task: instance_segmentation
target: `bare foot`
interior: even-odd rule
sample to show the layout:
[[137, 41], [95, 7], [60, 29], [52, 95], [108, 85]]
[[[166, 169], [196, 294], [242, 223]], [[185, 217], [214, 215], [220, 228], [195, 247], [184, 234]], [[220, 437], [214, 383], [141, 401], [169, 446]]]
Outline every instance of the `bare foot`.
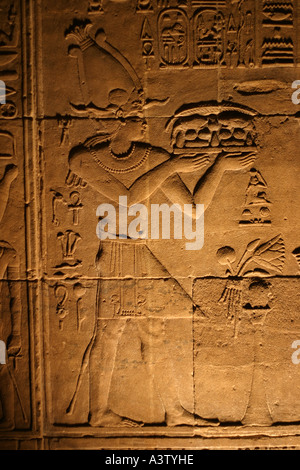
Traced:
[[14, 429], [15, 427], [15, 425], [13, 421], [9, 419], [1, 419], [0, 422], [0, 431], [3, 430], [9, 431]]
[[110, 411], [107, 411], [107, 412], [92, 416], [91, 417], [89, 421], [89, 424], [94, 427], [139, 427], [143, 425], [135, 421], [125, 418], [123, 418], [116, 414]]
[[220, 424], [218, 423], [210, 420], [206, 420], [183, 409], [182, 410], [182, 411], [177, 414], [167, 415], [167, 417], [166, 421], [168, 426], [178, 426], [182, 425], [191, 426], [217, 426]]
[[216, 421], [212, 420], [209, 420], [203, 419], [199, 417], [195, 416], [195, 426], [207, 426], [216, 427], [220, 425], [220, 423]]
[[142, 427], [143, 425], [143, 423], [137, 422], [136, 421], [125, 418], [122, 421], [121, 426], [126, 427]]

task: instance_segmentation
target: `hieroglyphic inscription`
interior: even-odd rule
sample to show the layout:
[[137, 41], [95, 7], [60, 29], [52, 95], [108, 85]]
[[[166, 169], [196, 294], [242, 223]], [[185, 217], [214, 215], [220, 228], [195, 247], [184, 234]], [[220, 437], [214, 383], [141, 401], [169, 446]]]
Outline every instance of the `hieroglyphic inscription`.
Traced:
[[[294, 47], [296, 36], [294, 21], [295, 8], [293, 1], [275, 1], [265, 0], [261, 2], [253, 0], [246, 0], [211, 2], [198, 0], [189, 2], [158, 2], [157, 8], [145, 9], [144, 14], [148, 11], [154, 11], [155, 15], [148, 17], [149, 25], [157, 39], [158, 50], [152, 46], [151, 50], [155, 56], [159, 55], [159, 65], [156, 60], [152, 62], [151, 67], [194, 67], [247, 67], [247, 68], [285, 64], [293, 64], [295, 60]], [[261, 41], [257, 38], [260, 31]], [[140, 13], [144, 10], [136, 8]]]
[[248, 186], [246, 190], [245, 201], [242, 214], [242, 217], [239, 223], [241, 225], [257, 224], [261, 225], [270, 224], [271, 222], [270, 218], [271, 210], [270, 212], [271, 202], [268, 198], [267, 191], [268, 188], [267, 183], [259, 171], [254, 168], [250, 170], [250, 178]]

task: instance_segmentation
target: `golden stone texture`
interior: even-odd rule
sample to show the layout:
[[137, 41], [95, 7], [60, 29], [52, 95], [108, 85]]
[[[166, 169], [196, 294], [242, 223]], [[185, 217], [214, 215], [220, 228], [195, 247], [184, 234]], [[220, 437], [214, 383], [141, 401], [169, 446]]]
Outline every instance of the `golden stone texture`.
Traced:
[[[6, 86], [6, 102], [0, 105], [0, 308], [0, 340], [7, 350], [0, 363], [0, 449], [210, 449], [299, 448], [300, 393], [300, 365], [297, 352], [300, 346], [299, 291], [300, 250], [299, 135], [299, 105], [292, 101], [293, 83], [300, 78], [300, 6], [298, 0], [96, 0], [2, 0], [0, 14], [0, 78]], [[169, 237], [151, 237], [150, 217], [142, 229], [149, 235], [139, 239], [121, 237], [134, 218], [132, 213], [123, 227], [118, 198], [126, 196], [128, 207], [140, 203], [149, 215], [154, 204], [204, 204], [204, 245], [198, 249], [187, 249], [185, 237]], [[106, 214], [96, 212], [98, 206], [105, 203], [116, 206], [116, 225], [109, 240], [98, 240], [96, 226]]]

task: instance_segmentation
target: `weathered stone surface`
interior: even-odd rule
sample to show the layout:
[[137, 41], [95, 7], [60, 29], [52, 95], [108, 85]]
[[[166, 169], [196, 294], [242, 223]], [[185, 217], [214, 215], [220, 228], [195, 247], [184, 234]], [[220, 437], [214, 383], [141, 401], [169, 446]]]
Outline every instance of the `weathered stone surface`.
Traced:
[[[299, 106], [298, 102], [300, 5], [296, 0], [228, 0], [220, 1], [188, 0], [69, 0], [59, 1], [2, 0], [0, 15], [0, 78], [7, 89], [0, 96], [0, 339], [6, 350], [0, 361], [0, 449], [151, 448], [299, 448], [299, 318], [300, 227], [299, 162]], [[192, 226], [188, 208], [204, 204], [204, 242], [200, 228], [203, 218]], [[168, 209], [174, 204], [184, 209], [184, 223], [174, 208], [169, 231], [156, 230], [170, 219]], [[164, 204], [165, 213], [155, 220], [155, 207]]]

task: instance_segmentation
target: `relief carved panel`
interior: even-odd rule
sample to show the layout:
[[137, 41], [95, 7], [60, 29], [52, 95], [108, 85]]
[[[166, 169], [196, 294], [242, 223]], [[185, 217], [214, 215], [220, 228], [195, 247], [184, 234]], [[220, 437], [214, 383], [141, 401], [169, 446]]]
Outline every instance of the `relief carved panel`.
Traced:
[[0, 79], [6, 84], [6, 102], [0, 105], [0, 340], [5, 346], [5, 360], [0, 360], [0, 447], [9, 446], [10, 439], [35, 440], [47, 448], [101, 447], [115, 444], [132, 448], [150, 443], [148, 447], [175, 446], [175, 440], [188, 435], [199, 448], [216, 448], [226, 438], [232, 447], [246, 444], [246, 433], [257, 446], [262, 435], [285, 444], [287, 428], [291, 442], [297, 443], [299, 415], [299, 370], [293, 346], [298, 337], [299, 234], [299, 166], [297, 159], [299, 143], [299, 112], [291, 97], [299, 66], [297, 1], [215, 0], [43, 1], [22, 0], [2, 3], [0, 19]]

